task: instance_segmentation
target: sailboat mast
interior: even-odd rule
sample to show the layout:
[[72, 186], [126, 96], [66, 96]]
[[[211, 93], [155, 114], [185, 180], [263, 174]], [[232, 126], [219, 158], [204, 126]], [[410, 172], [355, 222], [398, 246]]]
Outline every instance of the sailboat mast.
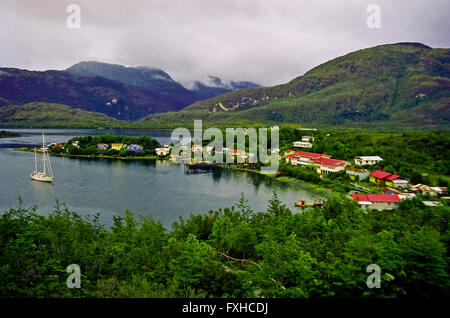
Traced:
[[43, 161], [44, 170], [43, 172], [45, 176], [46, 174], [46, 164], [45, 159], [46, 161], [45, 154], [46, 156], [45, 149], [45, 140], [44, 133], [42, 134], [43, 142], [43, 148], [42, 146], [43, 154]]
[[35, 146], [35, 171], [36, 173], [38, 168], [37, 167], [37, 149]]

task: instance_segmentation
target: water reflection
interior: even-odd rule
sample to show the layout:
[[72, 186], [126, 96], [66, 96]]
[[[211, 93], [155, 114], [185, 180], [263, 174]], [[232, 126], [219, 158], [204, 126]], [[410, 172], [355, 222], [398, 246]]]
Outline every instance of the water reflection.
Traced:
[[[34, 165], [34, 153], [19, 152], [8, 149], [0, 149], [0, 212], [17, 206], [17, 197], [22, 196], [24, 206], [39, 205], [38, 213], [46, 214], [53, 210], [56, 199], [67, 204], [71, 209], [83, 215], [91, 213], [102, 212], [101, 221], [107, 225], [112, 224], [112, 215], [119, 215], [127, 208], [137, 214], [150, 215], [159, 220], [167, 227], [180, 216], [187, 217], [192, 213], [206, 213], [208, 210], [229, 207], [238, 201], [242, 192], [256, 212], [265, 210], [274, 190], [280, 194], [280, 199], [289, 207], [293, 208], [293, 203], [300, 199], [311, 201], [319, 196], [315, 193], [289, 187], [277, 181], [257, 174], [227, 169], [215, 169], [211, 173], [193, 174], [185, 174], [183, 166], [164, 160], [111, 160], [103, 158], [73, 158], [52, 156], [51, 160], [55, 177], [53, 185], [31, 181], [29, 175]], [[60, 142], [67, 141], [73, 131], [55, 130], [49, 138], [49, 142]], [[25, 144], [31, 144], [39, 142], [41, 130], [36, 130], [34, 134], [29, 134], [16, 139]], [[0, 144], [7, 144], [8, 140], [0, 139]], [[102, 130], [95, 133], [106, 133]], [[80, 135], [78, 129], [75, 134]]]

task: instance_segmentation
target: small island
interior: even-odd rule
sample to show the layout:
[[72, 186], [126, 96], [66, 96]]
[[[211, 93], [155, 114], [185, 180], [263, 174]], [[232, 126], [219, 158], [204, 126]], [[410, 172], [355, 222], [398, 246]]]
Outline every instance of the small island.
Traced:
[[[147, 136], [136, 136], [100, 135], [98, 136], [88, 136], [74, 137], [64, 143], [54, 143], [48, 144], [48, 150], [51, 155], [56, 155], [74, 157], [91, 157], [119, 159], [152, 159], [157, 158], [157, 150], [163, 146], [156, 140]], [[16, 150], [23, 151], [35, 151], [34, 148], [23, 147]], [[40, 153], [40, 148], [36, 150]]]
[[18, 133], [16, 132], [6, 131], [2, 131], [4, 130], [0, 131], [0, 138], [5, 138], [18, 137], [22, 136]]
[[69, 140], [65, 143], [54, 143], [49, 145], [50, 152], [54, 155], [64, 155], [84, 157], [83, 156], [128, 159], [137, 159], [156, 158], [156, 149], [162, 146], [157, 140], [147, 136], [133, 136], [101, 135], [99, 136], [91, 136], [75, 137]]

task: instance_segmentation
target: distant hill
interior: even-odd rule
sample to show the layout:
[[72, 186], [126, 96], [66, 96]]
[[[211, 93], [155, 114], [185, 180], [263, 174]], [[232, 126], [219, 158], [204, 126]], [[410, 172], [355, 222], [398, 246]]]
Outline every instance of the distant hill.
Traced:
[[69, 74], [79, 77], [101, 77], [116, 81], [128, 85], [141, 88], [154, 96], [158, 96], [161, 102], [171, 106], [172, 110], [176, 110], [181, 109], [193, 103], [198, 100], [194, 94], [175, 81], [165, 72], [159, 69], [144, 67], [126, 67], [121, 65], [89, 61], [76, 64], [65, 70]]
[[419, 43], [399, 43], [363, 49], [329, 61], [292, 80], [288, 84], [232, 92], [195, 103], [179, 112], [151, 115], [141, 120], [141, 125], [147, 127], [162, 127], [177, 123], [192, 123], [193, 119], [202, 119], [206, 122], [230, 125], [261, 123], [295, 123], [313, 126], [336, 126], [398, 128], [419, 128], [423, 127], [450, 130], [450, 49], [434, 49]]
[[68, 73], [61, 71], [46, 71], [42, 72], [8, 68], [0, 68], [0, 106], [24, 104], [34, 102], [58, 103], [85, 110], [103, 113], [118, 119], [135, 120], [152, 113], [170, 111], [175, 111], [180, 109], [162, 100], [159, 94], [149, 92], [142, 88], [129, 85], [102, 77], [75, 77]]
[[112, 127], [120, 122], [104, 114], [76, 109], [66, 105], [46, 103], [30, 103], [23, 105], [11, 105], [0, 108], [0, 125], [5, 126], [23, 126], [46, 127]]
[[184, 87], [191, 91], [195, 96], [197, 100], [203, 100], [223, 94], [231, 91], [260, 87], [260, 85], [252, 82], [244, 81], [237, 82], [233, 81], [224, 81], [218, 77], [212, 76], [204, 76], [201, 80], [197, 81], [191, 81], [184, 84]]

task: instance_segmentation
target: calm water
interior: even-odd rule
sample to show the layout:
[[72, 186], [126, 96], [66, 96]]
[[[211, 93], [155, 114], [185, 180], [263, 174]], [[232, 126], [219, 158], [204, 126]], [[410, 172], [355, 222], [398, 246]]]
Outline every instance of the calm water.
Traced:
[[160, 131], [87, 130], [49, 129], [7, 129], [23, 133], [22, 138], [0, 138], [0, 212], [17, 206], [18, 196], [22, 198], [23, 206], [38, 205], [38, 213], [45, 214], [52, 210], [56, 199], [67, 204], [71, 209], [83, 215], [101, 212], [101, 221], [107, 225], [112, 224], [112, 215], [120, 215], [126, 208], [138, 215], [150, 215], [160, 220], [168, 228], [179, 216], [188, 217], [190, 213], [202, 214], [211, 209], [229, 207], [238, 201], [243, 192], [250, 205], [257, 211], [265, 210], [274, 190], [292, 211], [294, 201], [303, 198], [310, 201], [320, 196], [305, 189], [291, 187], [256, 174], [225, 170], [217, 170], [212, 173], [194, 174], [185, 174], [183, 166], [162, 160], [134, 161], [127, 161], [100, 159], [77, 159], [62, 157], [50, 157], [55, 177], [53, 184], [31, 181], [29, 174], [34, 168], [34, 153], [14, 151], [10, 148], [26, 145], [38, 145], [41, 141], [41, 134], [45, 131], [47, 143], [56, 142], [65, 142], [73, 136], [103, 134], [108, 133], [132, 135], [148, 135], [165, 144], [170, 143], [170, 132]]

